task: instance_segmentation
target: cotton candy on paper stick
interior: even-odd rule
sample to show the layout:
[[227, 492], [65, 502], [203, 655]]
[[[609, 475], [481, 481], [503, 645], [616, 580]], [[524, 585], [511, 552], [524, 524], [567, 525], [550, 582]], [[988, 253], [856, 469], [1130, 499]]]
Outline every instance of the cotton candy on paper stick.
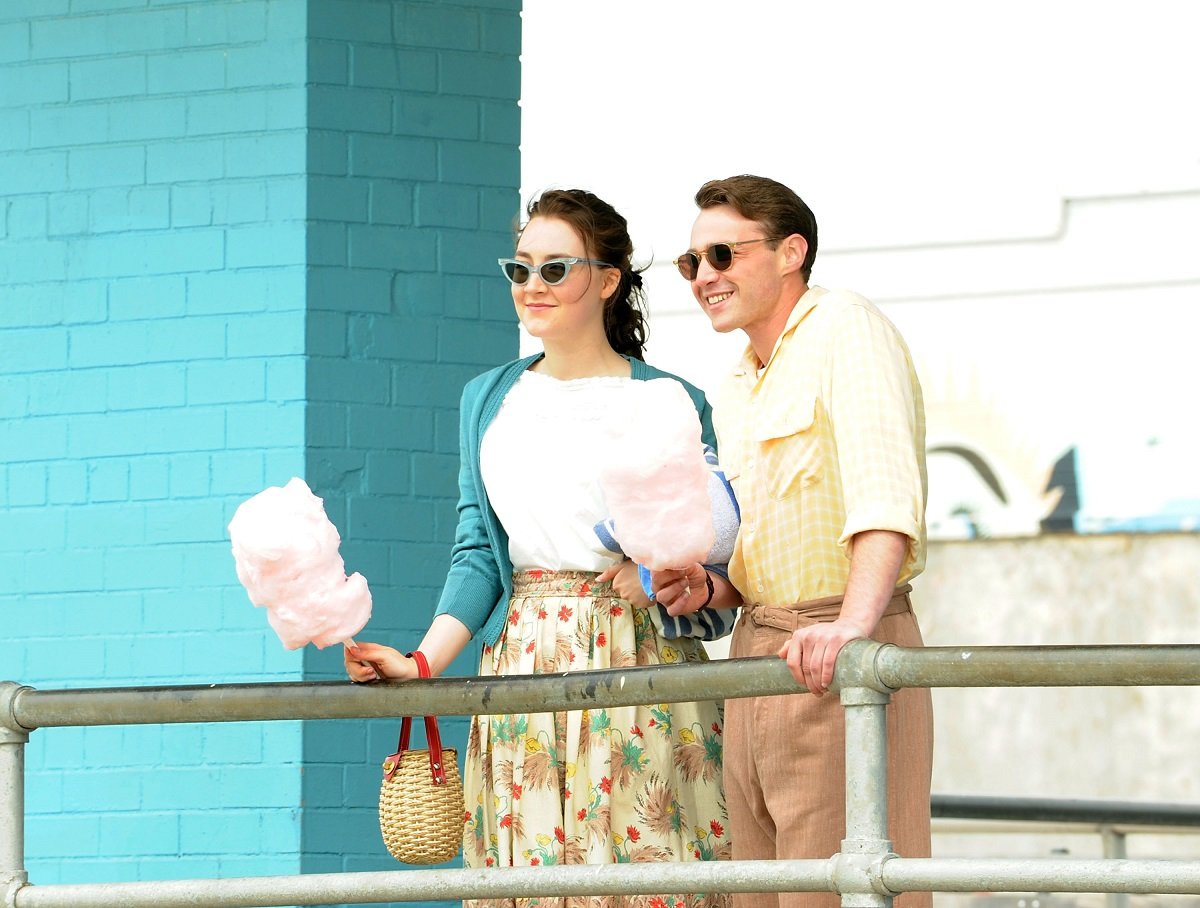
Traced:
[[693, 402], [681, 384], [671, 378], [631, 382], [618, 412], [614, 412], [607, 428], [615, 435], [613, 458], [601, 471], [599, 481], [621, 549], [634, 562], [652, 570], [669, 570], [704, 561], [715, 541], [711, 503], [708, 490], [709, 470], [705, 460], [700, 424]]
[[325, 514], [322, 499], [314, 495], [302, 478], [292, 478], [284, 487], [271, 486], [239, 505], [228, 527], [237, 574], [254, 605], [267, 608], [268, 621], [287, 649], [296, 649], [310, 642], [320, 648], [339, 643], [349, 644], [370, 618], [372, 602], [366, 579], [358, 572], [347, 578], [339, 551], [340, 535]]

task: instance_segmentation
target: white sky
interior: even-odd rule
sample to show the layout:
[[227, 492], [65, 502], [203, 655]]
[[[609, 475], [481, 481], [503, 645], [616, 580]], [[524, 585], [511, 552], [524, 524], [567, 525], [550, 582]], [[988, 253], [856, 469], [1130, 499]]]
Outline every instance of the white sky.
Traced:
[[650, 0], [524, 0], [522, 171], [525, 197], [551, 185], [590, 187], [628, 216], [640, 256], [663, 264], [687, 247], [694, 191], [704, 180], [748, 171], [777, 178], [795, 188], [817, 213], [823, 249], [1026, 235], [1056, 224], [1063, 196], [1200, 186], [1200, 5], [1190, 0], [1151, 0], [1135, 4], [1100, 2], [919, 0], [905, 2]]

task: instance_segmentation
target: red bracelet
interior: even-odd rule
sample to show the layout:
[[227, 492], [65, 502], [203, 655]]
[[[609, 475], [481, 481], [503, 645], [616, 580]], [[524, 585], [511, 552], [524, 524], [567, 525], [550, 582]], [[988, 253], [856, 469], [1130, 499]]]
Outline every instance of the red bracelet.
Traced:
[[711, 575], [706, 569], [705, 574], [705, 578], [708, 594], [705, 602], [701, 604], [699, 608], [705, 608], [711, 603], [715, 592], [715, 586]]

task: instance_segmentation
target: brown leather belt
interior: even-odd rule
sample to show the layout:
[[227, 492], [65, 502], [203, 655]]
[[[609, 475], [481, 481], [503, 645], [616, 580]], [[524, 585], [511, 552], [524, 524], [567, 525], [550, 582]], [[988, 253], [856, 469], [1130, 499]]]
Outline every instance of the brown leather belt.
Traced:
[[[772, 606], [761, 604], [747, 604], [744, 608], [744, 618], [759, 626], [774, 628], [790, 632], [816, 623], [833, 621], [838, 617], [844, 596], [840, 595], [803, 601], [789, 606]], [[884, 612], [884, 616], [895, 615], [911, 610], [910, 593], [912, 589], [911, 584], [906, 584], [896, 589]]]

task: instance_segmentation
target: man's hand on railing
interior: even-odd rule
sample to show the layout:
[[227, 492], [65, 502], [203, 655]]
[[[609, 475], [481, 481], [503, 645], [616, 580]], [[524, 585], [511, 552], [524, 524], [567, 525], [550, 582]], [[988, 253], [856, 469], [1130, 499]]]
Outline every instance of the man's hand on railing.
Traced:
[[826, 693], [833, 680], [838, 654], [848, 641], [871, 636], [895, 593], [900, 568], [908, 551], [908, 537], [901, 533], [885, 530], [866, 530], [853, 535], [849, 575], [838, 618], [830, 623], [822, 622], [796, 629], [778, 652], [796, 680], [818, 697]]
[[779, 656], [785, 660], [793, 677], [813, 694], [820, 696], [826, 693], [833, 679], [837, 656], [848, 641], [866, 636], [861, 626], [846, 619], [840, 618], [834, 622], [814, 624], [794, 631], [779, 651]]

